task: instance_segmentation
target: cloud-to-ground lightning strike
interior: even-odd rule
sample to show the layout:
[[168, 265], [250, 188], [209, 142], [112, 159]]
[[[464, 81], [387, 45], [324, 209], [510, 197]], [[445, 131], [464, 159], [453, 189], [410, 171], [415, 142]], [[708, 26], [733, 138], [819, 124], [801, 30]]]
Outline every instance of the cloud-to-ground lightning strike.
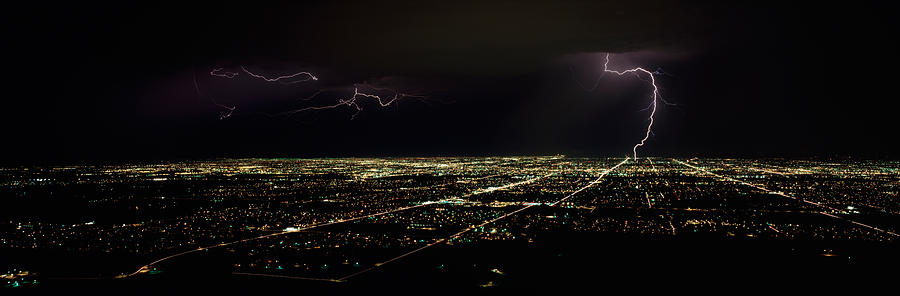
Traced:
[[[641, 67], [637, 67], [620, 71], [612, 70], [608, 68], [610, 54], [606, 52], [603, 65], [603, 73], [613, 73], [619, 76], [631, 73], [637, 75], [639, 79], [646, 81], [637, 74], [644, 73], [648, 75], [650, 80], [648, 82], [652, 87], [651, 103], [647, 108], [650, 109], [649, 122], [645, 135], [639, 142], [633, 146], [633, 158], [637, 161], [637, 149], [645, 145], [651, 134], [658, 105], [658, 103], [661, 99], [659, 93], [659, 88], [656, 82], [656, 74], [669, 75], [661, 70], [650, 71]], [[593, 85], [590, 88], [586, 87], [576, 79], [576, 83], [584, 89], [591, 92], [597, 89], [601, 80], [604, 75], [602, 75], [595, 80]]]

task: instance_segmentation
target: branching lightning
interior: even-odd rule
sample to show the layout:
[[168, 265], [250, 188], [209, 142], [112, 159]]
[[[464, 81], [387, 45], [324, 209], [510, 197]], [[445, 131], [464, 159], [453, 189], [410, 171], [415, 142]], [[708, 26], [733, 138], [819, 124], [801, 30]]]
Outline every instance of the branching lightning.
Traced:
[[[240, 67], [242, 71], [252, 77], [261, 79], [268, 82], [277, 82], [285, 85], [314, 80], [318, 80], [318, 77], [308, 72], [300, 72], [288, 75], [279, 76], [274, 78], [269, 78], [265, 76], [251, 72], [243, 66]], [[224, 109], [224, 110], [219, 113], [219, 119], [222, 120], [229, 118], [233, 113], [237, 106], [230, 106], [219, 103], [210, 96], [210, 101], [215, 105]], [[228, 71], [223, 68], [214, 68], [208, 73], [212, 76], [230, 79], [237, 77], [240, 73]], [[203, 97], [196, 76], [196, 72], [193, 72], [193, 83], [198, 96]], [[298, 77], [303, 77], [299, 79], [293, 79]]]
[[[371, 99], [381, 107], [386, 107], [404, 99], [413, 99], [424, 100], [429, 97], [423, 95], [403, 93], [392, 89], [376, 87], [368, 84], [354, 84], [352, 94], [346, 98], [339, 98], [336, 103], [330, 105], [314, 106], [305, 107], [274, 114], [274, 116], [290, 117], [296, 114], [309, 111], [335, 109], [345, 106], [355, 110], [350, 119], [354, 119], [363, 109], [360, 99]], [[640, 141], [632, 147], [633, 159], [637, 160], [637, 150], [646, 144], [652, 134], [659, 103], [672, 105], [661, 98], [656, 79], [658, 75], [671, 75], [658, 69], [652, 71], [642, 67], [638, 67], [621, 70], [614, 70], [609, 68], [610, 54], [606, 52], [603, 64], [603, 72], [589, 88], [576, 79], [577, 84], [587, 91], [595, 91], [606, 73], [611, 73], [621, 76], [628, 74], [633, 74], [639, 79], [648, 83], [652, 88], [650, 103], [645, 110], [650, 110], [649, 121], [646, 131]], [[265, 81], [289, 85], [304, 82], [320, 80], [317, 76], [309, 72], [299, 72], [291, 74], [278, 76], [269, 76], [251, 71], [246, 66], [238, 66], [242, 72], [250, 77]], [[242, 73], [234, 71], [229, 71], [222, 68], [214, 68], [208, 73], [212, 76], [229, 79], [237, 78]], [[236, 107], [220, 104], [212, 100], [214, 104], [224, 109], [220, 114], [220, 119], [225, 119], [231, 116]], [[303, 100], [309, 100], [322, 93], [321, 89]], [[198, 95], [202, 95], [195, 76], [194, 82]]]
[[[351, 107], [355, 109], [355, 113], [351, 116], [351, 120], [355, 118], [363, 109], [358, 100], [362, 98], [366, 98], [373, 99], [381, 107], [386, 107], [402, 99], [411, 98], [421, 100], [427, 99], [427, 96], [402, 93], [386, 88], [380, 88], [365, 84], [355, 84], [353, 87], [353, 93], [349, 98], [343, 99], [338, 99], [337, 103], [332, 105], [307, 107], [284, 112], [280, 114], [290, 116], [304, 111], [333, 109], [343, 106]], [[387, 92], [391, 94], [386, 98], [374, 93], [365, 93], [360, 91], [360, 87], [372, 90], [374, 92]]]
[[[273, 78], [270, 78], [264, 75], [252, 72], [242, 65], [240, 69], [245, 73], [251, 77], [261, 79], [268, 82], [276, 82], [287, 85], [314, 80], [312, 81], [318, 80], [318, 77], [308, 72], [299, 72], [287, 75], [278, 76]], [[210, 75], [230, 79], [237, 77], [240, 73], [228, 71], [223, 68], [215, 68], [209, 72]]]
[[225, 71], [224, 68], [216, 68], [210, 71], [210, 76], [216, 76], [230, 79], [236, 77], [239, 73], [235, 72]]
[[[215, 105], [224, 109], [224, 110], [219, 112], [219, 119], [222, 120], [229, 118], [232, 114], [236, 107], [237, 106], [230, 106], [218, 103], [216, 100], [209, 96], [209, 100]], [[193, 84], [196, 92], [199, 97], [206, 97], [202, 94], [196, 75], [196, 71], [192, 71]], [[232, 72], [221, 72], [222, 77], [228, 77], [227, 74]], [[221, 70], [221, 68], [215, 69], [210, 73], [213, 75], [220, 76], [215, 74], [217, 70]], [[237, 73], [233, 73], [231, 74], [237, 75]], [[235, 77], [232, 76], [228, 78]]]
[[[645, 145], [651, 134], [658, 105], [660, 101], [668, 105], [674, 105], [662, 100], [659, 94], [659, 88], [656, 82], [656, 75], [670, 75], [659, 69], [651, 71], [641, 67], [637, 67], [623, 70], [612, 70], [608, 68], [610, 54], [606, 52], [603, 65], [603, 74], [608, 73], [612, 73], [621, 76], [627, 74], [633, 74], [643, 81], [647, 82], [652, 86], [651, 101], [649, 105], [646, 109], [650, 109], [649, 122], [645, 135], [639, 142], [633, 146], [633, 158], [637, 161], [637, 149]], [[591, 87], [587, 87], [576, 79], [577, 84], [587, 91], [592, 92], [597, 89], [604, 74], [596, 79]], [[649, 81], [640, 76], [643, 73], [649, 77]]]
[[[356, 111], [351, 116], [351, 120], [355, 118], [363, 109], [359, 99], [372, 99], [381, 107], [386, 107], [391, 105], [398, 101], [405, 99], [409, 99], [426, 100], [427, 96], [414, 94], [404, 93], [388, 88], [383, 88], [363, 83], [352, 85], [353, 92], [351, 96], [347, 98], [339, 98], [335, 104], [320, 106], [312, 106], [286, 111], [272, 115], [265, 114], [271, 116], [280, 116], [289, 117], [307, 111], [333, 109], [345, 106], [353, 108]], [[299, 72], [287, 75], [271, 77], [253, 72], [248, 69], [244, 66], [239, 66], [241, 71], [251, 77], [259, 79], [268, 82], [275, 82], [286, 85], [297, 84], [295, 83], [320, 80], [317, 76], [309, 72]], [[228, 71], [223, 68], [214, 68], [209, 73], [210, 76], [232, 79], [240, 75], [240, 72], [236, 72]], [[220, 119], [225, 119], [231, 116], [236, 107], [221, 104], [211, 99], [214, 104], [226, 110], [220, 113]], [[324, 92], [320, 89], [313, 94], [299, 100], [308, 101]], [[202, 97], [198, 83], [194, 74], [194, 84], [198, 94]]]
[[[292, 84], [314, 80], [312, 81], [318, 80], [318, 77], [308, 72], [300, 72], [288, 75], [278, 76], [274, 78], [269, 78], [265, 76], [251, 72], [245, 66], [240, 66], [241, 70], [252, 77], [261, 79], [268, 82], [276, 82], [287, 85]], [[302, 77], [299, 79], [294, 79], [298, 77]]]

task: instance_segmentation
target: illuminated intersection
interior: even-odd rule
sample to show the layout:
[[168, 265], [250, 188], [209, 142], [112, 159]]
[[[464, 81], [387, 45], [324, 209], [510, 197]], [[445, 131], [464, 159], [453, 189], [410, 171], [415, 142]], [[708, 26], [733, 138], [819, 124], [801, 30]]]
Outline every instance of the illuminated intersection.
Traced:
[[[778, 262], [834, 267], [878, 262], [872, 256], [894, 247], [900, 230], [898, 192], [900, 188], [900, 163], [887, 161], [831, 161], [764, 159], [577, 158], [549, 156], [541, 157], [334, 159], [234, 159], [210, 161], [55, 167], [11, 167], [2, 169], [2, 194], [10, 206], [3, 211], [2, 241], [5, 269], [29, 270], [28, 276], [50, 284], [89, 281], [157, 281], [203, 278], [334, 286], [449, 281], [469, 287], [523, 285], [536, 279], [579, 280], [612, 273], [609, 268], [629, 270], [642, 266], [664, 267], [692, 262], [711, 274], [718, 268]], [[773, 255], [779, 260], [757, 262]]]

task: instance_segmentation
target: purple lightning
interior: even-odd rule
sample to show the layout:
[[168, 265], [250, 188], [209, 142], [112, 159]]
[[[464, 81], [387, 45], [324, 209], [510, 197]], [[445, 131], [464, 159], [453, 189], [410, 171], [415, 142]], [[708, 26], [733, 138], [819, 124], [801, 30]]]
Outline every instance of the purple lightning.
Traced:
[[[603, 73], [613, 73], [621, 76], [630, 73], [637, 75], [639, 79], [647, 82], [653, 87], [651, 104], [647, 108], [651, 110], [649, 117], [649, 123], [645, 135], [641, 140], [641, 141], [633, 146], [633, 158], [637, 161], [637, 149], [645, 145], [651, 134], [657, 109], [658, 103], [661, 99], [659, 95], [659, 89], [656, 83], [656, 74], [669, 75], [661, 70], [651, 71], [644, 69], [646, 68], [638, 67], [620, 71], [614, 70], [610, 70], [608, 66], [610, 54], [606, 53], [603, 65]], [[576, 79], [576, 83], [587, 91], [592, 92], [598, 88], [602, 75], [596, 79], [592, 87], [587, 88]], [[647, 81], [640, 77], [639, 73], [644, 73], [648, 75], [650, 80]], [[663, 101], [665, 104], [670, 104], [664, 101]]]
[[[261, 79], [268, 82], [278, 82], [285, 85], [314, 80], [318, 80], [318, 77], [308, 72], [300, 72], [288, 75], [279, 76], [274, 78], [269, 78], [262, 75], [251, 72], [243, 66], [240, 66], [241, 70], [252, 77]], [[229, 118], [233, 113], [237, 106], [231, 106], [220, 104], [214, 98], [209, 97], [213, 104], [222, 108], [225, 109], [219, 113], [219, 119], [222, 120]], [[223, 68], [214, 68], [208, 73], [213, 76], [230, 79], [237, 77], [240, 73], [228, 71]], [[196, 79], [196, 74], [194, 71], [193, 81], [197, 94], [203, 97]], [[299, 76], [304, 77], [304, 79], [292, 80], [288, 80]], [[317, 91], [313, 96], [318, 95]]]
[[[314, 80], [312, 81], [318, 80], [318, 77], [308, 72], [300, 72], [288, 75], [278, 76], [274, 78], [270, 78], [250, 71], [244, 66], [240, 66], [242, 71], [252, 77], [260, 79], [269, 82], [276, 82], [287, 85]], [[231, 79], [239, 75], [241, 73], [227, 71], [222, 68], [215, 68], [209, 72], [210, 75], [225, 78]], [[301, 79], [291, 79], [298, 77], [304, 77]]]
[[[308, 72], [300, 72], [288, 75], [279, 76], [274, 78], [269, 78], [262, 75], [256, 74], [250, 71], [243, 66], [240, 66], [241, 70], [251, 76], [255, 78], [263, 79], [268, 82], [278, 82], [284, 84], [293, 84], [306, 81], [313, 80], [318, 80], [318, 77]], [[295, 80], [289, 80], [299, 76], [306, 78]]]
[[[291, 116], [297, 113], [312, 110], [323, 110], [337, 108], [343, 106], [353, 107], [356, 111], [351, 117], [351, 120], [355, 118], [363, 109], [359, 104], [358, 99], [365, 98], [373, 99], [382, 107], [386, 107], [402, 99], [411, 98], [421, 100], [427, 99], [427, 96], [402, 93], [396, 91], [392, 89], [384, 88], [380, 88], [366, 84], [354, 84], [353, 89], [353, 94], [349, 98], [343, 99], [338, 99], [338, 103], [331, 105], [307, 107], [284, 112], [280, 113], [279, 115]], [[390, 92], [389, 99], [384, 98], [377, 94], [360, 92], [361, 87], [369, 89], [375, 92]]]
[[240, 73], [234, 72], [225, 71], [224, 68], [216, 68], [210, 71], [210, 76], [216, 76], [230, 79], [235, 77]]
[[650, 76], [650, 83], [653, 88], [652, 94], [651, 113], [649, 117], [650, 122], [649, 123], [644, 137], [633, 148], [633, 155], [635, 160], [637, 160], [637, 151], [638, 147], [644, 146], [650, 136], [654, 122], [655, 114], [657, 110], [659, 93], [658, 87], [656, 83], [654, 72], [652, 72], [640, 67], [629, 69], [623, 71], [609, 70], [608, 66], [609, 60], [609, 53], [606, 53], [603, 71], [605, 72], [614, 73], [620, 76], [629, 73], [643, 72]]
[[[218, 103], [215, 99], [210, 96], [209, 98], [212, 103], [217, 106], [226, 109], [219, 113], [219, 119], [222, 120], [229, 118], [232, 114], [236, 107], [237, 106], [230, 106]], [[193, 83], [196, 92], [199, 97], [205, 97], [201, 91], [196, 75], [196, 71], [192, 70], [193, 79]], [[238, 73], [225, 72], [220, 74], [212, 74], [217, 72], [223, 70], [220, 68], [212, 70], [211, 75], [232, 78]], [[231, 76], [227, 76], [230, 74], [235, 74]]]
[[[391, 105], [398, 101], [409, 98], [421, 100], [427, 99], [427, 96], [413, 94], [403, 93], [387, 88], [381, 88], [368, 84], [353, 84], [353, 94], [348, 98], [338, 99], [337, 103], [331, 105], [319, 106], [312, 106], [283, 112], [272, 115], [267, 113], [268, 116], [282, 116], [289, 117], [295, 114], [307, 111], [334, 109], [343, 106], [349, 106], [357, 111], [351, 116], [351, 120], [355, 118], [364, 108], [360, 105], [359, 99], [373, 99], [381, 107], [386, 107]], [[264, 75], [252, 72], [244, 66], [240, 66], [240, 69], [249, 76], [263, 80], [267, 82], [276, 82], [287, 85], [309, 81], [316, 81], [320, 78], [309, 72], [300, 72], [288, 75], [279, 76], [270, 78]], [[230, 79], [237, 77], [241, 73], [228, 71], [223, 68], [214, 68], [208, 73], [213, 76]], [[217, 103], [213, 100], [214, 104], [225, 109], [220, 115], [220, 119], [225, 119], [229, 117], [234, 110], [236, 106], [228, 106]], [[317, 96], [324, 91], [318, 90], [312, 95], [300, 100], [309, 100]], [[195, 84], [198, 94], [200, 93], [195, 77]], [[367, 89], [367, 92], [362, 92], [361, 89]]]

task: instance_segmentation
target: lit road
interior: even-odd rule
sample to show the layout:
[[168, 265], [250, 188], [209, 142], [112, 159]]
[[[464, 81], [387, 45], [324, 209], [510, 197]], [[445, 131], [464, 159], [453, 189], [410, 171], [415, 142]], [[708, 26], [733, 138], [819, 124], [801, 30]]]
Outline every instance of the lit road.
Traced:
[[[411, 255], [431, 247], [445, 242], [458, 237], [473, 230], [514, 215], [518, 213], [540, 204], [541, 203], [532, 203], [516, 210], [486, 221], [480, 224], [471, 226], [463, 230], [449, 236], [440, 239], [421, 247], [379, 263], [373, 266], [337, 279], [340, 281], [344, 281], [356, 276], [373, 270], [379, 267]], [[598, 178], [561, 199], [549, 205], [554, 206], [563, 201], [570, 198], [580, 192], [597, 184], [609, 173], [623, 164], [630, 159], [626, 157], [623, 161], [609, 169], [604, 171]], [[556, 173], [552, 173], [537, 179], [539, 179], [548, 177]], [[536, 181], [536, 179], [530, 179], [531, 182]], [[497, 188], [497, 190], [502, 189], [506, 188]]]
[[[734, 182], [761, 190], [770, 194], [773, 194], [789, 198], [820, 207], [828, 209], [834, 212], [838, 212], [843, 213], [847, 211], [835, 208], [830, 206], [793, 196], [780, 192], [770, 190], [762, 186], [750, 183], [725, 176], [714, 173], [702, 168], [694, 166], [684, 162], [674, 159], [671, 160], [691, 168], [700, 172], [714, 176], [725, 180]], [[825, 212], [817, 212], [820, 214], [833, 218], [846, 221], [856, 225], [860, 226], [895, 236], [900, 236], [897, 233], [849, 219]]]
[[201, 251], [233, 245], [245, 242], [294, 233], [321, 227], [360, 220], [368, 218], [386, 215], [402, 211], [445, 202], [456, 199], [462, 199], [477, 195], [506, 189], [532, 183], [538, 180], [551, 176], [556, 173], [551, 173], [545, 175], [496, 187], [482, 188], [461, 196], [444, 199], [432, 202], [427, 202], [411, 206], [402, 207], [390, 210], [367, 215], [321, 223], [293, 229], [288, 231], [284, 231], [252, 237], [234, 241], [221, 243], [209, 246], [197, 248], [166, 256], [148, 263], [132, 273], [124, 274], [114, 277], [117, 278], [125, 278], [148, 272], [152, 266], [168, 260]]

